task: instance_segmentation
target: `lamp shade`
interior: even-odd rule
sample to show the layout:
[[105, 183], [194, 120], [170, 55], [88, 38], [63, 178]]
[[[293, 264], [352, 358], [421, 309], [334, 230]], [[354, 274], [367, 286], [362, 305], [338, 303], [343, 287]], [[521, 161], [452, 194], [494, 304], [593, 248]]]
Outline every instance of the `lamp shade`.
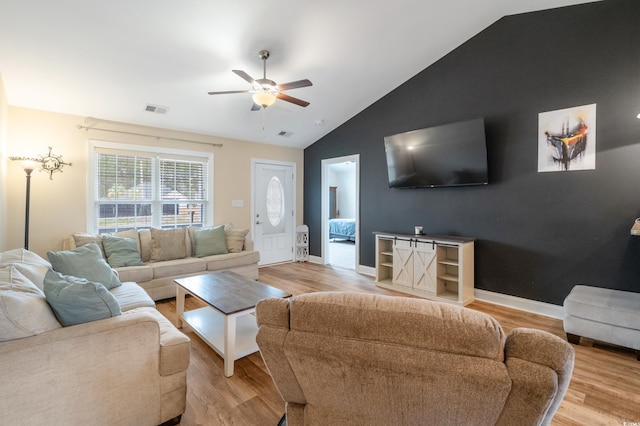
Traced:
[[14, 161], [19, 165], [26, 171], [33, 171], [37, 166], [41, 164], [37, 159], [26, 157], [8, 157], [13, 161]]
[[276, 98], [277, 97], [273, 94], [265, 91], [263, 91], [253, 94], [252, 98], [254, 102], [255, 103], [265, 108], [271, 105], [275, 102]]

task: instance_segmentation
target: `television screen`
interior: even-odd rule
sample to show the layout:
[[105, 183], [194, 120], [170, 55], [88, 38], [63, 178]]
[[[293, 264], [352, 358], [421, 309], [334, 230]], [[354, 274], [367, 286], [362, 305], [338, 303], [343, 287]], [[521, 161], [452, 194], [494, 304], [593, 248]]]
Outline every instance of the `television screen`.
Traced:
[[487, 154], [484, 124], [484, 120], [480, 118], [466, 121], [426, 128], [384, 137], [389, 183], [390, 188], [414, 188], [488, 184]]

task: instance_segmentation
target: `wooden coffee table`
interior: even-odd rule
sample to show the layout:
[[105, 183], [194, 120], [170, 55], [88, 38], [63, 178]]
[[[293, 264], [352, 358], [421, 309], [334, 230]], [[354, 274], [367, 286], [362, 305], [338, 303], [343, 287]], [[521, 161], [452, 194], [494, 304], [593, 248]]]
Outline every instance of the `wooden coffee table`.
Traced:
[[[224, 372], [227, 377], [232, 376], [234, 371], [234, 361], [255, 352], [259, 349], [256, 343], [257, 325], [254, 313], [257, 302], [262, 299], [274, 297], [291, 298], [290, 294], [260, 282], [251, 280], [233, 272], [223, 271], [183, 278], [175, 280], [177, 289], [176, 302], [179, 329], [185, 321], [196, 334], [224, 359]], [[184, 312], [185, 295], [189, 293], [204, 302], [209, 306]]]

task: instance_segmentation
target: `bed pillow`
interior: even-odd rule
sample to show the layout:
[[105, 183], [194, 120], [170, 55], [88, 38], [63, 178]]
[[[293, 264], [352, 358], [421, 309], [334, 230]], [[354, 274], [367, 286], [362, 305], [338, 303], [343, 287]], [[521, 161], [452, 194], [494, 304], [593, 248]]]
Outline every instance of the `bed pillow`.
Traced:
[[67, 276], [49, 269], [45, 277], [44, 284], [44, 293], [49, 304], [60, 322], [64, 327], [108, 318], [122, 314], [119, 303], [111, 293], [102, 284], [71, 276]]
[[75, 249], [55, 252], [49, 251], [47, 255], [54, 271], [58, 272], [64, 275], [72, 276], [86, 279], [93, 282], [102, 284], [108, 289], [120, 286], [121, 283], [116, 272], [110, 266], [103, 257], [100, 249], [95, 242], [91, 242]]
[[143, 264], [135, 239], [129, 238], [125, 238], [108, 235], [103, 236], [103, 244], [108, 264], [114, 268], [128, 266], [142, 266]]
[[195, 244], [195, 257], [203, 257], [213, 255], [228, 253], [226, 237], [224, 226], [220, 226], [216, 227], [194, 231]]
[[167, 229], [161, 229], [151, 228], [151, 257], [150, 261], [154, 262], [186, 258], [187, 257], [186, 238], [186, 232], [185, 228]]
[[53, 330], [61, 327], [50, 307], [47, 303], [43, 292], [33, 283], [13, 266], [0, 267], [0, 341], [5, 341], [29, 337]]
[[242, 251], [244, 246], [245, 239], [250, 230], [247, 229], [236, 229], [225, 231], [226, 235], [227, 248], [230, 253], [238, 253]]

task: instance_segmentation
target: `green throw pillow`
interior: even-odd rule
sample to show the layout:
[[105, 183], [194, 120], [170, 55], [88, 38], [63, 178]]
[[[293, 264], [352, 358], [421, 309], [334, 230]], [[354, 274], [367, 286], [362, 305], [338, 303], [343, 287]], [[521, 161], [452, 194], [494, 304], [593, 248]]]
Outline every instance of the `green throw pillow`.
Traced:
[[64, 327], [82, 323], [99, 320], [122, 314], [120, 306], [117, 300], [102, 284], [71, 276], [65, 276], [50, 269], [45, 275], [44, 284], [44, 291], [46, 299], [60, 322]]
[[121, 283], [116, 272], [110, 266], [103, 257], [100, 248], [95, 242], [92, 242], [72, 250], [54, 252], [48, 251], [47, 255], [54, 271], [60, 272], [62, 274], [86, 279], [93, 282], [102, 284], [108, 289], [120, 286]]
[[203, 229], [194, 232], [195, 244], [195, 257], [203, 257], [211, 255], [224, 254], [228, 253], [228, 251], [224, 226], [218, 226], [218, 227]]
[[126, 238], [107, 235], [103, 235], [103, 244], [108, 263], [114, 268], [128, 266], [142, 266], [143, 264], [140, 254], [137, 248], [137, 244], [135, 240], [131, 238]]

